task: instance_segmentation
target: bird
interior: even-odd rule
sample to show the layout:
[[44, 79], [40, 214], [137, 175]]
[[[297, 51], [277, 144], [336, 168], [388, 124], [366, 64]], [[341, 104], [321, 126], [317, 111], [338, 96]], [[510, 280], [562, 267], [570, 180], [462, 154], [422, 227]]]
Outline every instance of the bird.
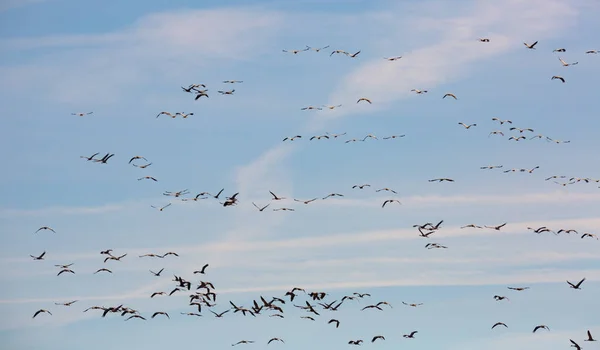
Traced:
[[566, 67], [576, 65], [579, 63], [577, 62], [569, 63], [565, 62], [562, 58], [558, 57], [558, 58], [562, 65]]
[[93, 111], [91, 112], [81, 112], [71, 113], [71, 115], [80, 116], [90, 115], [94, 113]]
[[457, 97], [452, 93], [447, 93], [443, 96], [444, 100], [446, 97], [451, 97], [455, 99], [456, 101], [457, 99]]
[[582, 349], [581, 346], [579, 346], [576, 342], [571, 339], [569, 339], [572, 345], [570, 346], [576, 348], [576, 350], [580, 350]]
[[321, 106], [324, 107], [328, 109], [332, 110], [336, 108], [338, 108], [342, 106], [342, 104], [338, 104], [340, 105], [325, 105]]
[[76, 273], [70, 269], [62, 269], [62, 270], [58, 272], [57, 276], [59, 276], [63, 273], [64, 273], [68, 272], [74, 274]]
[[53, 314], [49, 311], [44, 309], [39, 309], [41, 310], [36, 311], [33, 316], [32, 318], [34, 318], [40, 314], [41, 313], [49, 313], [47, 314], [51, 315]]
[[418, 331], [413, 331], [409, 334], [406, 334], [402, 336], [405, 338], [414, 338], [414, 336], [417, 332], [418, 334]]
[[210, 312], [214, 314], [216, 318], [222, 318], [224, 314], [225, 314], [230, 311], [232, 310], [228, 309], [221, 313], [217, 313], [211, 310], [209, 310]]
[[103, 164], [107, 164], [107, 162], [110, 158], [114, 156], [114, 154], [107, 153], [103, 158], [99, 159], [92, 159], [93, 162], [101, 163]]
[[485, 166], [479, 168], [481, 169], [492, 169], [501, 168], [504, 166], [502, 165], [493, 165], [489, 166]]
[[515, 127], [512, 127], [508, 130], [512, 131], [515, 130], [520, 132], [518, 133], [523, 133], [525, 131], [534, 132], [534, 130], [530, 128], [525, 128], [523, 129]]
[[481, 42], [490, 42], [490, 39], [488, 38], [479, 38], [478, 41]]
[[62, 303], [55, 303], [55, 305], [70, 306], [78, 301], [79, 300], [73, 300], [73, 301]]
[[189, 116], [191, 116], [195, 114], [191, 112], [192, 113], [187, 113], [187, 114], [182, 112], [178, 112], [174, 115], [176, 116], [180, 116], [184, 119], [185, 119]]
[[234, 344], [231, 345], [233, 346], [241, 344], [250, 344], [255, 342], [256, 341], [242, 340]]
[[269, 344], [274, 341], [278, 341], [284, 343], [285, 343], [282, 339], [275, 337], [276, 338], [272, 338], [266, 343]]
[[205, 274], [206, 269], [209, 265], [210, 264], [205, 264], [200, 270], [192, 272], [195, 274]]
[[468, 129], [472, 127], [477, 126], [477, 124], [471, 124], [467, 125], [461, 122], [458, 123], [458, 124], [463, 126], [466, 129]]
[[135, 156], [131, 158], [128, 163], [131, 164], [134, 160], [141, 159], [142, 159], [146, 161], [148, 160], [144, 157], [142, 156]]
[[566, 52], [566, 49], [562, 48], [557, 48], [559, 49], [555, 49], [551, 52]]
[[386, 187], [387, 188], [382, 188], [375, 191], [376, 192], [386, 191], [391, 192], [395, 194], [397, 194], [397, 192], [393, 190]]
[[596, 53], [600, 52], [600, 50], [589, 50], [584, 53], [589, 54], [598, 54]]
[[494, 117], [493, 116], [492, 121], [496, 121], [500, 123], [500, 125], [503, 125], [505, 123], [513, 124], [511, 120], [502, 120], [498, 118]]
[[80, 158], [86, 159], [88, 161], [94, 160], [94, 157], [100, 153], [98, 152], [88, 157], [84, 156], [80, 156]]
[[523, 291], [531, 288], [527, 287], [507, 287], [508, 289], [518, 291]]
[[56, 231], [50, 227], [46, 226], [42, 226], [44, 227], [40, 227], [37, 231], [34, 232], [36, 233], [42, 230], [48, 230], [54, 233], [56, 233]]
[[522, 139], [526, 139], [526, 137], [521, 135], [521, 136], [516, 137], [512, 136], [508, 139], [511, 140], [513, 140], [518, 142], [518, 141]]
[[364, 101], [370, 104], [372, 104], [372, 101], [370, 99], [363, 97], [362, 97], [358, 99], [356, 103], [358, 103], [362, 101]]
[[147, 319], [140, 315], [135, 314], [137, 315], [133, 315], [127, 318], [125, 321], [127, 321], [133, 318], [138, 318], [144, 320], [145, 320]]
[[588, 233], [584, 233], [581, 237], [582, 239], [588, 237], [592, 238], [596, 238], [598, 240], [597, 236], [594, 234]]
[[165, 115], [170, 116], [170, 117], [175, 118], [175, 115], [170, 112], [164, 111], [163, 111], [159, 113], [158, 114], [156, 117], [157, 118], [161, 116], [161, 115]]
[[353, 185], [352, 187], [353, 189], [356, 188], [362, 189], [366, 187], [370, 187], [372, 185], [368, 184], [364, 184], [360, 185]]
[[296, 210], [292, 208], [282, 207], [283, 208], [278, 208], [272, 210], [274, 211], [294, 211]]
[[492, 229], [499, 231], [501, 231], [499, 230], [507, 224], [508, 223], [506, 223], [496, 226], [486, 226], [488, 225], [484, 226], [484, 227]]
[[151, 205], [151, 207], [157, 209], [162, 212], [164, 209], [172, 205], [170, 204], [172, 203], [168, 203], [168, 204], [162, 207], [157, 207], [153, 205]]
[[361, 53], [360, 49], [359, 51], [358, 51], [353, 54], [346, 53], [348, 54], [346, 55], [352, 58], [355, 58], [357, 55]]
[[279, 197], [276, 195], [271, 191], [269, 191], [272, 196], [273, 196], [272, 200], [283, 200], [287, 198], [284, 197]]
[[504, 133], [501, 131], [493, 131], [489, 133], [488, 137], [490, 137], [492, 135], [499, 135], [504, 136]]
[[44, 257], [46, 253], [46, 251], [45, 251], [38, 256], [35, 256], [31, 255], [29, 256], [33, 258], [33, 260], [44, 260], [43, 256]]
[[69, 263], [71, 264], [62, 265], [58, 264], [60, 265], [55, 265], [53, 266], [58, 267], [62, 269], [66, 269], [75, 264], [73, 263]]
[[385, 340], [385, 337], [381, 335], [376, 335], [378, 336], [374, 336], [371, 341], [372, 343], [376, 341], [378, 339]]
[[287, 53], [297, 54], [301, 52], [308, 51], [309, 49], [308, 47], [302, 50], [282, 50], [282, 52]]
[[332, 320], [328, 321], [328, 324], [335, 323], [337, 329], [338, 327], [339, 329], [340, 321], [336, 319], [335, 319], [330, 319]]
[[390, 61], [394, 61], [398, 60], [402, 58], [402, 56], [397, 56], [393, 57], [384, 57], [385, 60]]
[[243, 81], [237, 80], [226, 80], [224, 81], [223, 82], [223, 83], [227, 83], [231, 84], [238, 83], [243, 83]]
[[442, 182], [446, 181], [447, 182], [455, 182], [455, 180], [447, 178], [438, 178], [434, 179], [427, 180], [430, 182]]
[[524, 43], [525, 46], [529, 49], [535, 49], [536, 44], [537, 46], [538, 41], [533, 42], [535, 43], [529, 44], [525, 42]]
[[555, 75], [551, 77], [551, 80], [553, 80], [557, 79], [561, 81], [563, 83], [565, 83], [566, 82], [564, 78], [561, 76], [560, 76]]
[[335, 54], [343, 54], [348, 55], [349, 53], [343, 50], [334, 50], [330, 55], [330, 57]]
[[576, 284], [574, 284], [568, 281], [566, 282], [569, 284], [570, 288], [575, 289], [581, 289], [580, 287], [582, 283], [587, 279], [585, 278], [584, 278], [581, 280]]
[[281, 141], [287, 141], [285, 140], [293, 141], [298, 138], [302, 138], [302, 136], [300, 135], [294, 135], [296, 136], [288, 137], [285, 138]]
[[401, 302], [405, 305], [412, 307], [417, 307], [421, 305], [423, 305], [423, 303], [415, 304], [417, 303], [411, 303]]
[[308, 200], [304, 200], [294, 199], [294, 201], [300, 202], [304, 204], [308, 204], [318, 199], [319, 198], [315, 198]]
[[429, 92], [426, 90], [412, 89], [411, 92], [415, 92], [417, 94], [423, 94]]
[[151, 270], [149, 270], [150, 273], [157, 277], [159, 277], [162, 272], [164, 269], [165, 268], [161, 268], [158, 272], [154, 272]]
[[310, 105], [312, 106], [309, 106], [301, 108], [301, 110], [322, 110], [322, 108], [321, 107], [317, 107]]
[[100, 268], [102, 269], [98, 269], [95, 273], [94, 271], [94, 274], [101, 272], [108, 272], [112, 274], [112, 271], [108, 269], [104, 268]]
[[270, 203], [262, 207], [257, 206], [254, 202], [251, 203], [261, 212], [265, 210], [266, 208], [270, 206]]
[[535, 333], [537, 330], [542, 329], [549, 330], [549, 327], [545, 325], [538, 325], [535, 327], [534, 328], [532, 333]]
[[383, 137], [384, 140], [389, 139], [393, 139], [398, 138], [405, 137], [405, 135], [393, 135], [391, 136]]
[[112, 256], [112, 255], [104, 259], [104, 263], [105, 263], [109, 260], [113, 260], [118, 261], [124, 257], [128, 255], [127, 254], [123, 254], [123, 255], [115, 257], [116, 256]]
[[314, 48], [307, 46], [307, 48], [316, 52], [319, 52], [325, 49], [330, 47], [330, 45], [329, 45], [322, 47], [318, 48]]
[[482, 226], [480, 226], [473, 224], [470, 224], [460, 227], [461, 229], [468, 228], [482, 228]]
[[146, 179], [152, 180], [156, 182], [157, 182], [157, 179], [151, 176], [143, 176], [145, 177], [138, 178], [138, 181]]
[[586, 341], [598, 341], [595, 339], [593, 339], [592, 335], [590, 331], [591, 330], [587, 330], [587, 333], [588, 339], [583, 340]]
[[219, 93], [223, 95], [233, 95], [235, 91], [235, 89], [231, 89], [233, 90], [224, 91], [222, 90], [216, 91]]
[[498, 326], [503, 326], [507, 328], [508, 328], [506, 324], [502, 322], [498, 322], [496, 323], [490, 328], [493, 329]]
[[383, 202], [382, 207], [383, 208], [387, 205], [385, 204], [396, 202], [399, 204], [400, 204], [402, 203], [398, 200], [392, 199], [388, 199]]

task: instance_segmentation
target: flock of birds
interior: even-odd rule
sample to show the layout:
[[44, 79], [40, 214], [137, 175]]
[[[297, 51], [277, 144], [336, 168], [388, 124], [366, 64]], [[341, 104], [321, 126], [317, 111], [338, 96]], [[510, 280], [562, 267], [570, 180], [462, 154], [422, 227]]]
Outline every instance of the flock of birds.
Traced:
[[[302, 319], [323, 322], [335, 328], [343, 327], [343, 320], [325, 315], [337, 311], [342, 307], [357, 307], [351, 302], [370, 298], [372, 294], [356, 292], [333, 300], [327, 300], [329, 293], [322, 291], [307, 291], [296, 286], [279, 297], [258, 296], [248, 307], [229, 301], [224, 305], [217, 302], [218, 291], [210, 280], [204, 279], [192, 281], [182, 276], [173, 274], [173, 289], [169, 291], [156, 291], [147, 296], [151, 298], [188, 294], [190, 311], [180, 313], [185, 316], [198, 317], [209, 315], [219, 318], [236, 314], [245, 317], [263, 317], [286, 318], [285, 309], [292, 307], [304, 311]], [[125, 321], [133, 320], [144, 321], [158, 317], [172, 318], [166, 311], [140, 311], [123, 304], [108, 306], [91, 305], [82, 311], [96, 310], [101, 318], [119, 314]], [[571, 142], [558, 140], [541, 134], [534, 135], [534, 129], [529, 127], [515, 127], [512, 120], [504, 120], [494, 117], [491, 121], [499, 126], [510, 126], [503, 130], [497, 129], [490, 131], [488, 137], [506, 137], [511, 141], [542, 139], [550, 143], [565, 144]], [[330, 193], [306, 199], [284, 197], [269, 190], [269, 203], [251, 203], [260, 213], [269, 208], [274, 211], [296, 211], [292, 203], [307, 205], [316, 201], [346, 196], [340, 193]], [[241, 194], [236, 192], [229, 195], [223, 194], [225, 188], [213, 193], [204, 191], [192, 194], [187, 189], [175, 191], [166, 191], [162, 194], [175, 200], [194, 202], [211, 198], [224, 207], [232, 207], [239, 204]], [[388, 187], [375, 188], [370, 184], [355, 184], [350, 190], [357, 191], [373, 188], [375, 192], [391, 196], [382, 199], [382, 208], [392, 205], [403, 205], [395, 196], [398, 192]], [[562, 228], [554, 230], [544, 226], [535, 228], [528, 227], [533, 233], [576, 234], [583, 238], [599, 238], [591, 232], [580, 232], [571, 228]], [[420, 237], [429, 239], [441, 229], [444, 220], [414, 225]], [[600, 183], [600, 179], [582, 178], [558, 175], [545, 178], [563, 186], [579, 183]], [[327, 133], [320, 135], [303, 136], [296, 135], [286, 137], [281, 141], [288, 142], [308, 138], [309, 141], [342, 139], [347, 133]], [[187, 94], [193, 95], [196, 101], [209, 98], [209, 90], [205, 84], [191, 84], [180, 88]], [[99, 252], [104, 264], [114, 264], [130, 257], [125, 251], [118, 254], [111, 249], [106, 249]], [[100, 164], [107, 164], [116, 154], [97, 152], [89, 156], [81, 156], [85, 161]], [[501, 169], [505, 173], [534, 173], [539, 167], [504, 169], [503, 165], [480, 166], [481, 170]], [[377, 301], [359, 309], [365, 312], [383, 311], [393, 306], [385, 301]], [[154, 164], [144, 157], [138, 155], [130, 158], [128, 164], [144, 170]], [[368, 340], [373, 343], [387, 340], [385, 335], [375, 334], [364, 339], [349, 339], [347, 345], [361, 345]], [[500, 232], [508, 223], [496, 225], [465, 224], [461, 229], [486, 229]], [[178, 253], [169, 251], [161, 254], [151, 253], [141, 255], [137, 258], [167, 259], [180, 257]], [[72, 263], [55, 265], [58, 270], [57, 276], [76, 274]], [[161, 111], [156, 117], [187, 118], [195, 113]], [[344, 143], [363, 142], [380, 139], [372, 133], [362, 137], [344, 139]], [[340, 55], [355, 59], [362, 51], [351, 52], [337, 49], [330, 52], [330, 56]], [[300, 110], [333, 110], [344, 106], [339, 105], [305, 106]], [[315, 48], [307, 46], [304, 50], [282, 50], [294, 55], [309, 51], [320, 52], [330, 47]], [[569, 288], [581, 291], [585, 278], [578, 281], [567, 281]], [[205, 264], [199, 270], [190, 271], [192, 275], [206, 276], [210, 264]], [[448, 249], [445, 244], [430, 242], [425, 245], [425, 249]], [[402, 337], [406, 339], [417, 339], [418, 330], [406, 330]], [[589, 330], [582, 332], [582, 341], [596, 342]], [[550, 330], [548, 325], [532, 325], [533, 333]], [[285, 343], [284, 339], [274, 337], [263, 340], [266, 344]], [[220, 95], [231, 96], [237, 91], [233, 88], [217, 90]], [[466, 130], [473, 130], [479, 126], [475, 123], [458, 122]], [[47, 308], [33, 312], [33, 319], [43, 314], [53, 315]], [[360, 96], [355, 103], [373, 104], [375, 100]], [[513, 292], [525, 292], [531, 288], [523, 286], [515, 287], [506, 287]], [[70, 307], [79, 301], [73, 300], [66, 302], [56, 302], [55, 306]], [[454, 183], [455, 179], [439, 177], [427, 181]], [[171, 207], [170, 203], [150, 206], [161, 212]], [[92, 273], [113, 274], [112, 268], [102, 267]], [[242, 339], [230, 345], [255, 344], [256, 340]], [[47, 255], [45, 251], [38, 255], [30, 255], [34, 261], [43, 261]], [[563, 58], [557, 57], [562, 67], [572, 67], [579, 62], [567, 63]], [[151, 275], [158, 278], [163, 277], [164, 267], [157, 271], [149, 270]], [[424, 303], [402, 302], [405, 307], [419, 308]], [[505, 322], [496, 322], [490, 329], [509, 328]], [[386, 135], [383, 140], [401, 139], [407, 135]], [[137, 180], [160, 181], [153, 176], [142, 175]], [[403, 55], [383, 58], [391, 62], [401, 61]], [[231, 85], [244, 83], [239, 80], [224, 80], [223, 84]], [[36, 232], [44, 231], [56, 233], [50, 226], [42, 226]], [[579, 340], [569, 339], [572, 347], [580, 350]], [[429, 90], [415, 89], [410, 90], [418, 95], [428, 94]], [[444, 93], [441, 98], [459, 99], [454, 93]], [[532, 44], [524, 43], [527, 49], [535, 50], [538, 44], [536, 40]], [[494, 301], [510, 300], [503, 295], [494, 295]], [[92, 115], [93, 112], [71, 113], [80, 117]], [[562, 76], [556, 75], [550, 79], [567, 82]], [[490, 43], [490, 38], [478, 38], [480, 43]], [[563, 47], [552, 51], [558, 53], [567, 52]], [[597, 54], [598, 50], [590, 50], [585, 54]], [[555, 181], [561, 179], [565, 182]]]

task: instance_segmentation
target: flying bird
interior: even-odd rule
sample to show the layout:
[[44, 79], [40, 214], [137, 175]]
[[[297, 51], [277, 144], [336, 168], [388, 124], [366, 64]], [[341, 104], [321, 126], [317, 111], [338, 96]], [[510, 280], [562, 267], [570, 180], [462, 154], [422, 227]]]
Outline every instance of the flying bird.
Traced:
[[41, 310], [36, 311], [33, 316], [32, 318], [34, 318], [40, 314], [41, 313], [49, 313], [47, 314], [51, 315], [53, 314], [49, 311], [44, 309], [39, 309]]
[[576, 65], [579, 63], [577, 62], [569, 63], [565, 62], [562, 58], [558, 57], [558, 58], [562, 65], [566, 67]]
[[532, 333], [534, 333], [540, 329], [550, 330], [549, 329], [549, 327], [545, 325], [539, 325], [535, 327], [534, 328]]
[[45, 251], [38, 256], [36, 256], [30, 255], [31, 258], [33, 258], [33, 260], [44, 260], [43, 256], [44, 257], [46, 253], [46, 251]]
[[597, 340], [593, 338], [591, 333], [590, 330], [587, 330], [587, 333], [588, 339], [583, 340], [586, 341], [595, 341]]
[[458, 124], [463, 126], [466, 129], [468, 129], [472, 127], [477, 126], [477, 124], [471, 124], [467, 125], [461, 122], [458, 123]]
[[555, 75], [551, 77], [551, 80], [555, 80], [555, 79], [559, 80], [563, 83], [565, 83], [566, 82], [564, 78], [561, 76], [560, 76]]
[[372, 101], [370, 99], [362, 97], [363, 98], [359, 98], [356, 103], [358, 103], [362, 101], [369, 102], [367, 103], [372, 104]]
[[36, 233], [42, 230], [48, 230], [54, 233], [56, 233], [55, 230], [50, 227], [46, 226], [42, 226], [44, 227], [40, 227], [35, 233]]
[[537, 46], [538, 41], [533, 42], [535, 43], [529, 44], [525, 42], [524, 43], [525, 46], [529, 49], [535, 49], [536, 44]]
[[93, 110], [92, 112], [83, 112], [71, 113], [71, 115], [80, 116], [90, 115], [93, 114]]
[[209, 264], [205, 264], [201, 269], [202, 270], [195, 271], [192, 273], [197, 274], [205, 274], [205, 272], [206, 268], [210, 265]]
[[574, 284], [568, 281], [566, 282], [569, 284], [570, 288], [575, 289], [581, 289], [580, 287], [582, 283], [587, 279], [585, 278], [584, 278], [576, 284]]
[[443, 97], [445, 99], [447, 97], [451, 97], [455, 99], [456, 101], [457, 99], [457, 98], [454, 94], [450, 93], [446, 93]]

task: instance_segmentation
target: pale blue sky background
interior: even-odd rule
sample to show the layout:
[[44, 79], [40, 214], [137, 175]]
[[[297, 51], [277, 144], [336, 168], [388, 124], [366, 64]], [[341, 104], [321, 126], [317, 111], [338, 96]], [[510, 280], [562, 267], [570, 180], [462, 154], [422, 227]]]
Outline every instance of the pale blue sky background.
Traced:
[[[600, 234], [600, 183], [559, 186], [543, 179], [553, 175], [600, 179], [598, 101], [600, 56], [583, 52], [600, 48], [597, 19], [600, 8], [596, 1], [527, 0], [491, 1], [138, 1], [10, 0], [0, 4], [0, 103], [2, 109], [0, 146], [4, 167], [0, 175], [0, 282], [0, 343], [11, 349], [104, 349], [108, 344], [152, 350], [196, 344], [218, 350], [245, 338], [258, 342], [244, 347], [261, 348], [274, 336], [287, 342], [268, 346], [292, 349], [347, 347], [348, 340], [365, 339], [364, 346], [382, 349], [566, 349], [571, 337], [587, 349], [600, 349], [600, 343], [583, 342], [587, 328], [600, 337], [600, 242], [575, 235], [534, 234], [527, 227], [570, 228]], [[179, 315], [190, 310], [186, 295], [148, 298], [153, 291], [171, 291], [173, 274], [198, 282], [192, 272], [209, 263], [205, 280], [213, 281], [219, 294], [217, 311], [228, 309], [228, 299], [245, 306], [259, 296], [281, 296], [294, 286], [330, 293], [329, 302], [356, 291], [372, 293], [372, 301], [388, 300], [395, 308], [382, 311], [360, 311], [369, 301], [345, 303], [336, 314], [325, 311], [314, 323], [300, 318], [303, 312], [286, 303], [285, 319], [227, 314], [220, 320], [205, 312], [200, 319]], [[139, 310], [146, 318], [156, 311], [168, 311], [172, 318], [135, 322], [81, 311], [92, 305], [115, 306], [121, 303]], [[222, 208], [215, 199], [183, 203], [161, 195], [163, 191], [218, 192], [222, 187], [226, 196], [240, 191], [238, 207]], [[511, 119], [514, 126], [570, 143], [556, 144], [542, 140], [507, 141], [514, 133], [490, 118]], [[310, 199], [336, 192], [346, 196], [305, 205], [294, 201], [271, 202], [269, 190], [288, 198]], [[197, 101], [179, 88], [194, 83], [208, 84], [210, 98]], [[412, 225], [443, 220], [442, 228], [428, 239], [419, 237]], [[116, 154], [106, 165], [94, 164], [79, 158], [96, 152]], [[144, 170], [126, 164], [133, 155], [143, 155], [154, 164]], [[459, 229], [465, 224], [498, 225], [508, 221], [502, 231]], [[121, 261], [103, 264], [100, 249], [128, 255]], [[195, 113], [187, 119], [154, 118], [161, 111]], [[55, 264], [72, 263], [76, 274], [56, 276]], [[301, 111], [302, 106], [343, 104], [333, 111]], [[140, 254], [176, 251], [181, 257], [137, 258]], [[282, 53], [307, 46], [331, 46], [322, 52]], [[333, 140], [307, 140], [324, 132], [348, 134]], [[586, 276], [582, 291], [570, 290], [564, 280], [576, 281]], [[355, 58], [329, 54], [334, 49], [362, 52]], [[502, 173], [506, 169], [541, 167], [532, 173]], [[371, 133], [380, 140], [344, 143]], [[456, 183], [429, 183], [428, 178], [451, 177]], [[443, 250], [423, 249], [429, 241], [449, 246]], [[530, 333], [537, 324], [549, 325], [551, 332]], [[288, 144], [280, 141], [297, 133], [305, 137]], [[399, 199], [402, 203], [380, 208], [384, 199]], [[92, 274], [102, 266], [114, 270], [112, 275]], [[530, 290], [515, 293], [506, 286], [531, 286]], [[49, 309], [53, 314], [30, 318], [40, 308]], [[45, 261], [32, 261], [28, 256], [47, 252]], [[234, 96], [221, 96], [215, 91], [236, 88]], [[57, 232], [33, 233], [41, 226], [52, 226]], [[380, 333], [388, 340], [371, 345], [370, 339]], [[339, 330], [325, 323], [331, 318], [341, 319]], [[538, 41], [537, 50], [527, 50], [522, 42]], [[398, 195], [374, 191], [384, 186], [398, 191]], [[350, 187], [364, 182], [374, 186], [360, 191]], [[580, 64], [563, 68], [557, 57]], [[222, 80], [244, 80], [240, 85], [224, 86]], [[403, 306], [402, 301], [425, 304], [417, 309]], [[147, 271], [164, 268], [163, 276], [156, 278]], [[161, 213], [149, 207], [174, 203]], [[355, 104], [359, 97], [371, 98], [373, 104]], [[510, 328], [489, 330], [499, 320]], [[270, 211], [281, 206], [295, 208], [294, 212]], [[510, 301], [494, 302], [495, 294], [508, 296]], [[485, 165], [503, 165], [504, 169], [480, 170]], [[566, 84], [549, 80], [554, 75], [564, 76]], [[487, 136], [492, 130], [503, 130], [506, 136]], [[251, 202], [271, 207], [259, 213]], [[80, 300], [68, 308], [53, 303]], [[401, 336], [418, 329], [416, 340]], [[478, 125], [465, 131], [457, 122]], [[149, 174], [159, 182], [136, 180]], [[428, 90], [429, 94], [415, 95], [410, 89]], [[70, 113], [91, 111], [92, 115], [77, 117]], [[382, 137], [400, 134], [407, 136], [385, 141]], [[459, 100], [441, 97], [451, 91]], [[562, 46], [568, 51], [558, 54], [551, 51]], [[393, 63], [383, 57], [404, 56]]]

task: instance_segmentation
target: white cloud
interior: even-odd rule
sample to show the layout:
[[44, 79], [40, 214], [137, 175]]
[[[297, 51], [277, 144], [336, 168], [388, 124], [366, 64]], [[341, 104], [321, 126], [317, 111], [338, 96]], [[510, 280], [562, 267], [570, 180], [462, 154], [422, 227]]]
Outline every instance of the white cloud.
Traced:
[[[435, 98], [441, 98], [445, 92], [441, 91], [435, 92], [435, 87], [469, 73], [469, 66], [478, 61], [483, 61], [512, 50], [523, 49], [522, 42], [540, 40], [559, 35], [565, 29], [574, 23], [577, 12], [568, 2], [557, 0], [511, 0], [500, 3], [493, 1], [475, 1], [468, 15], [442, 18], [435, 13], [428, 17], [424, 16], [415, 18], [406, 23], [395, 18], [387, 20], [382, 18], [381, 25], [386, 26], [391, 36], [402, 34], [412, 36], [428, 31], [436, 31], [439, 35], [437, 42], [402, 53], [403, 58], [397, 61], [389, 62], [379, 58], [371, 60], [361, 65], [346, 76], [332, 93], [329, 99], [332, 103], [343, 103], [350, 107], [317, 113], [311, 125], [312, 130], [321, 129], [328, 120], [355, 113], [386, 108], [393, 102], [415, 95], [410, 89], [430, 90], [429, 95], [433, 94]], [[397, 42], [389, 45], [377, 48], [377, 57], [389, 57], [397, 54]], [[373, 105], [359, 104], [354, 103], [360, 96], [373, 99]], [[482, 44], [476, 40], [481, 37], [489, 37], [491, 42]], [[426, 95], [414, 98], [432, 98]]]
[[282, 22], [282, 14], [275, 12], [226, 8], [213, 10], [187, 10], [153, 14], [142, 18], [130, 27], [119, 31], [95, 35], [52, 36], [29, 39], [5, 39], [0, 44], [4, 51], [48, 48], [63, 49], [58, 52], [41, 54], [39, 59], [30, 64], [3, 67], [0, 71], [7, 89], [14, 93], [24, 92], [33, 84], [48, 92], [45, 97], [56, 102], [79, 104], [104, 102], [109, 104], [121, 99], [125, 91], [151, 80], [179, 84], [189, 78], [190, 70], [202, 67], [211, 67], [224, 60], [242, 61], [261, 54], [271, 38], [276, 34], [276, 29]]
[[[267, 191], [272, 190], [277, 194], [286, 197], [291, 197], [293, 188], [292, 184], [283, 162], [293, 151], [293, 147], [288, 145], [282, 145], [267, 151], [258, 158], [247, 165], [238, 168], [235, 173], [237, 189], [240, 193], [240, 203], [238, 208], [246, 213], [256, 211], [252, 205], [252, 201], [266, 205], [271, 201]], [[600, 200], [600, 193], [582, 193], [559, 191], [554, 192], [511, 194], [495, 194], [481, 195], [471, 194], [442, 196], [438, 195], [416, 196], [393, 195], [401, 201], [404, 208], [417, 207], [432, 207], [452, 205], [464, 205], [475, 204], [479, 205], [540, 204], [547, 204], [582, 202], [592, 202]], [[29, 210], [13, 209], [0, 209], [0, 217], [30, 216], [49, 216], [92, 215], [141, 208], [146, 209], [149, 205], [158, 203], [165, 198], [157, 197], [156, 199], [119, 203], [111, 203], [98, 206], [80, 207], [49, 207]], [[349, 196], [342, 198], [330, 198], [312, 203], [313, 206], [352, 207], [381, 207], [382, 201], [388, 198], [384, 196], [361, 198], [353, 198]], [[190, 207], [189, 203], [181, 202], [172, 202], [182, 208]]]

